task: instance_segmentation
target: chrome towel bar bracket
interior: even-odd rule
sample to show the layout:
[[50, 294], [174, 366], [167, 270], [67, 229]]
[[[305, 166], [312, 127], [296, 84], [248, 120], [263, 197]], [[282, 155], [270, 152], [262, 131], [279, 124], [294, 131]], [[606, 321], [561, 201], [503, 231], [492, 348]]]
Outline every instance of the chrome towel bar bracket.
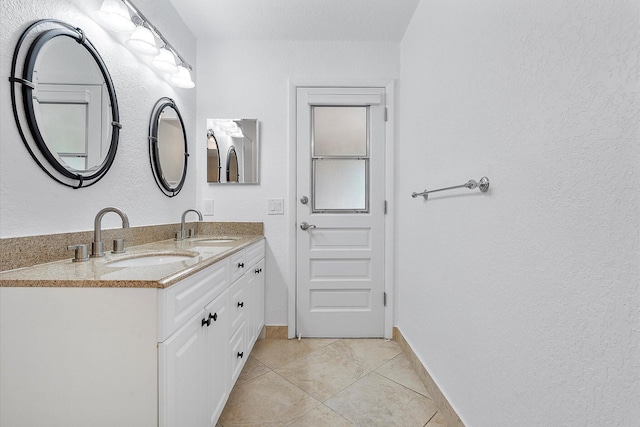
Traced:
[[486, 177], [482, 177], [478, 183], [474, 180], [469, 180], [467, 183], [460, 185], [432, 190], [425, 190], [420, 193], [413, 192], [411, 197], [415, 198], [419, 196], [423, 196], [424, 200], [428, 200], [428, 194], [435, 192], [443, 191], [448, 190], [459, 188], [463, 188], [473, 189], [477, 188], [484, 193], [488, 191], [489, 187], [489, 179]]

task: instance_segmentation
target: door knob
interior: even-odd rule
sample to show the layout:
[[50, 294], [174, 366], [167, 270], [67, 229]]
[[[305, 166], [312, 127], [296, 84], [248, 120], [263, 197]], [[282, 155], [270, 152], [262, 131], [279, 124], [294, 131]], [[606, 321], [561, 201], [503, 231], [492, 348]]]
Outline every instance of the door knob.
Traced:
[[307, 196], [304, 196], [300, 198], [300, 201], [301, 203], [306, 205], [307, 204], [309, 200]]
[[308, 222], [303, 222], [300, 224], [300, 228], [303, 230], [307, 230], [311, 228], [316, 228], [316, 225], [312, 225], [307, 223]]

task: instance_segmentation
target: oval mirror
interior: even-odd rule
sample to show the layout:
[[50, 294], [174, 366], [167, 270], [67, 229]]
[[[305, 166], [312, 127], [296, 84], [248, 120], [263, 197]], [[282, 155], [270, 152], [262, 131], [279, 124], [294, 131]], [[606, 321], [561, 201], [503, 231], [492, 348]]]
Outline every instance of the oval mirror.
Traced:
[[235, 147], [231, 146], [228, 153], [227, 158], [227, 171], [226, 176], [227, 182], [235, 182], [235, 183], [239, 182], [239, 176], [238, 159]]
[[181, 190], [186, 178], [188, 151], [186, 132], [182, 118], [178, 108], [172, 99], [164, 97], [157, 102], [151, 115], [149, 133], [149, 146], [150, 160], [154, 177], [159, 187], [164, 194], [170, 197], [177, 195]]
[[[81, 30], [61, 21], [53, 20], [41, 20], [33, 24], [22, 34], [14, 53], [11, 75], [12, 86], [11, 91], [14, 114], [23, 142], [38, 165], [51, 177], [62, 184], [76, 188], [85, 187], [93, 184], [103, 177], [112, 165], [116, 153], [120, 128], [116, 96], [112, 81], [103, 60]], [[16, 89], [21, 84], [23, 116], [19, 113]], [[25, 57], [22, 73], [18, 73], [18, 60], [24, 53]]]

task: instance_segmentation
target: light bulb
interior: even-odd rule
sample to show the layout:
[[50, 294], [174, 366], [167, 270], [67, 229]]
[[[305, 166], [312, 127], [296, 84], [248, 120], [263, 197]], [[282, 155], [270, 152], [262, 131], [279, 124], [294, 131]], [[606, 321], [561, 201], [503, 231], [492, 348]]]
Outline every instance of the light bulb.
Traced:
[[131, 20], [127, 6], [121, 0], [104, 0], [96, 16], [101, 25], [110, 30], [115, 32], [130, 33], [134, 30], [136, 26]]
[[195, 85], [191, 78], [189, 70], [181, 64], [178, 68], [178, 72], [170, 78], [171, 83], [176, 86], [182, 88], [193, 88]]
[[159, 54], [152, 60], [151, 65], [155, 70], [168, 73], [173, 74], [178, 72], [178, 67], [175, 62], [175, 57], [173, 53], [166, 48], [161, 48]]
[[134, 30], [134, 31], [126, 42], [127, 46], [132, 50], [143, 55], [157, 55], [161, 50], [155, 45], [155, 38], [149, 29], [141, 25]]

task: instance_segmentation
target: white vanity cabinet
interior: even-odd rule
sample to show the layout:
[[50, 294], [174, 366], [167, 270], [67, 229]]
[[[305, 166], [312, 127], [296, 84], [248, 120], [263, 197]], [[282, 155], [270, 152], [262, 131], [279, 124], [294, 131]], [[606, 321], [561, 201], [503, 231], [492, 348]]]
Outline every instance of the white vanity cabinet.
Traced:
[[[170, 288], [160, 296], [160, 323], [166, 325], [159, 330], [160, 336], [172, 334], [158, 345], [160, 379], [159, 402], [160, 412], [159, 427], [200, 426], [215, 426], [218, 418], [257, 338], [259, 325], [264, 326], [264, 283], [259, 265], [264, 265], [264, 241], [260, 241], [220, 262], [204, 271]], [[184, 317], [188, 314], [192, 316], [182, 326], [175, 321], [179, 312]], [[220, 291], [211, 293], [211, 288]]]
[[44, 425], [108, 427], [214, 427], [264, 321], [264, 283], [255, 272], [263, 264], [265, 243], [263, 239], [164, 289], [127, 287], [0, 287], [0, 408], [0, 426], [40, 427]]

